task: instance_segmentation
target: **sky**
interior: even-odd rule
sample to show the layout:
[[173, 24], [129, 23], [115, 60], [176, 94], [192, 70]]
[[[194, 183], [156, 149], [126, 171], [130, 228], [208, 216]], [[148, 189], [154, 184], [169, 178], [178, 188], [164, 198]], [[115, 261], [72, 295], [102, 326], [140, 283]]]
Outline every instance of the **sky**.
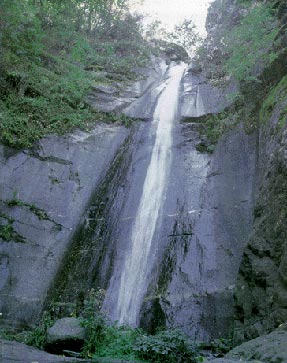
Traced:
[[175, 24], [179, 23], [186, 18], [192, 19], [197, 27], [199, 32], [201, 36], [205, 36], [205, 22], [207, 11], [208, 5], [214, 0], [130, 0], [131, 4], [131, 8], [135, 11], [148, 15], [150, 20], [159, 20], [163, 23], [164, 27], [168, 30], [172, 30]]

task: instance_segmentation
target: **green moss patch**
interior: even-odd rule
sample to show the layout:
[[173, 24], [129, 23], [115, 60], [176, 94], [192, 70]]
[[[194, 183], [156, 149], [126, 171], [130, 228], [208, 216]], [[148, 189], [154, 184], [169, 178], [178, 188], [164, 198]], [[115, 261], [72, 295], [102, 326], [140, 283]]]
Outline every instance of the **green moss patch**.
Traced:
[[15, 242], [19, 242], [21, 243], [25, 242], [25, 238], [15, 231], [13, 225], [15, 221], [14, 219], [8, 216], [3, 213], [0, 213], [0, 238], [5, 241], [7, 242], [11, 242], [11, 241]]
[[268, 95], [265, 99], [260, 110], [260, 121], [265, 124], [271, 117], [273, 112], [278, 105], [280, 107], [279, 120], [279, 126], [284, 126], [286, 122], [287, 116], [287, 76], [285, 76], [276, 86], [272, 88]]

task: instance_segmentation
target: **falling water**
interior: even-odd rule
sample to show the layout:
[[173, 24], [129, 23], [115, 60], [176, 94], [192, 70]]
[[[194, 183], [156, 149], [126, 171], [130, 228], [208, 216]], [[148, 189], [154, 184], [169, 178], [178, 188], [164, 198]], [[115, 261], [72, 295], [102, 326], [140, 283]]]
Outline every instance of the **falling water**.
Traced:
[[125, 260], [120, 279], [118, 300], [115, 313], [116, 319], [121, 324], [127, 324], [131, 326], [137, 326], [140, 309], [145, 292], [146, 283], [150, 269], [150, 260], [152, 249], [152, 242], [164, 196], [166, 181], [169, 174], [171, 157], [172, 135], [173, 122], [177, 116], [180, 83], [185, 69], [185, 64], [181, 63], [170, 67], [164, 84], [160, 86], [163, 90], [158, 100], [158, 103], [154, 113], [153, 122], [156, 127], [156, 134], [150, 162], [145, 179], [143, 189], [142, 195], [130, 236], [131, 245], [126, 254]]

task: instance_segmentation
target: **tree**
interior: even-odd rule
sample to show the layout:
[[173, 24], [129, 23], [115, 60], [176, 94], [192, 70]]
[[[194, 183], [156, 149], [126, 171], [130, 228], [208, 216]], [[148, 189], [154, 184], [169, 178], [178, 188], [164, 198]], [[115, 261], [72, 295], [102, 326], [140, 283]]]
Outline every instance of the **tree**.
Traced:
[[166, 33], [166, 37], [169, 41], [177, 44], [183, 46], [189, 54], [193, 53], [194, 50], [196, 46], [201, 40], [201, 39], [196, 29], [196, 27], [194, 23], [191, 19], [184, 19], [183, 21], [175, 26], [173, 31], [169, 33]]

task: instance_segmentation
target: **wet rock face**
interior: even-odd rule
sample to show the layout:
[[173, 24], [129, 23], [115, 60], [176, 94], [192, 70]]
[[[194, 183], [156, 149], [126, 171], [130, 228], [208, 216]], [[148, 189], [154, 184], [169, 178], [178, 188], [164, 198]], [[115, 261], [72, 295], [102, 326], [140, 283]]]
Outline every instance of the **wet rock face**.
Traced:
[[144, 119], [149, 118], [153, 115], [149, 111], [148, 113], [149, 105], [153, 102], [146, 102], [146, 110], [142, 109], [142, 112], [134, 113], [134, 104], [137, 100], [139, 98], [144, 95], [155, 82], [160, 80], [163, 74], [165, 61], [161, 58], [153, 57], [148, 67], [137, 69], [136, 72], [139, 80], [132, 82], [123, 82], [113, 81], [108, 85], [104, 83], [98, 83], [93, 86], [91, 91], [88, 96], [87, 100], [90, 105], [97, 110], [105, 112], [123, 112], [131, 117]]
[[286, 264], [287, 247], [286, 243], [287, 219], [286, 205], [287, 191], [287, 161], [286, 157], [287, 137], [286, 129], [279, 127], [274, 116], [261, 131], [260, 136], [258, 168], [259, 172], [257, 195], [254, 211], [254, 223], [249, 242], [242, 259], [235, 295], [235, 307], [236, 321], [235, 340], [239, 342], [256, 337], [272, 330], [282, 323], [287, 320]]
[[128, 131], [122, 127], [113, 127], [105, 125], [99, 125], [90, 133], [79, 132], [63, 137], [50, 136], [42, 140], [37, 148], [32, 151], [25, 151], [19, 152], [4, 146], [0, 146], [0, 197], [1, 209], [0, 222], [2, 226], [1, 230], [0, 259], [1, 281], [0, 310], [2, 314], [2, 323], [13, 326], [21, 324], [34, 323], [40, 313], [49, 287], [55, 277], [65, 253], [79, 225], [83, 222], [81, 218], [90, 201], [92, 195], [104, 176], [118, 148], [126, 138]]
[[[280, 101], [275, 99], [269, 118], [265, 123], [260, 121], [256, 144], [250, 149], [251, 154], [256, 154], [256, 162], [253, 180], [254, 190], [251, 194], [254, 204], [249, 204], [249, 222], [245, 225], [249, 227], [249, 233], [246, 229], [244, 235], [246, 247], [242, 249], [242, 254], [237, 256], [240, 268], [236, 283], [234, 304], [235, 320], [235, 343], [254, 338], [272, 330], [287, 319], [286, 291], [286, 232], [287, 228], [286, 213], [286, 184], [287, 174], [286, 151], [287, 144], [285, 119], [279, 122], [279, 113], [286, 105], [286, 98]], [[210, 62], [215, 70], [210, 72], [210, 78], [224, 80], [224, 73], [221, 78], [222, 65], [228, 56], [224, 51], [221, 42], [222, 36], [238, 23], [246, 12], [241, 3], [235, 0], [214, 1], [211, 6], [207, 20], [208, 37], [206, 41], [207, 55], [203, 68], [208, 72]], [[252, 110], [251, 114], [258, 120], [258, 112], [268, 91], [286, 75], [286, 54], [282, 53], [272, 65], [265, 69], [260, 69], [262, 78], [269, 86], [263, 91], [262, 86], [255, 88], [254, 83], [246, 84], [241, 83], [241, 91], [245, 98], [245, 109]], [[280, 0], [273, 6], [278, 7], [278, 16], [284, 23], [284, 6]], [[240, 225], [241, 215], [234, 214], [232, 218]], [[286, 43], [283, 39], [285, 35], [280, 34], [282, 45]], [[249, 169], [242, 164], [244, 172]], [[237, 156], [242, 153], [238, 147]], [[242, 233], [238, 231], [238, 237]]]
[[173, 236], [166, 259], [167, 265], [163, 265], [161, 284], [170, 275], [166, 290], [162, 297], [161, 306], [166, 315], [167, 324], [179, 327], [192, 337], [200, 341], [229, 336], [233, 327], [233, 294], [242, 253], [247, 241], [247, 236], [250, 231], [252, 222], [252, 197], [255, 168], [255, 137], [246, 135], [242, 129], [238, 128], [227, 135], [220, 141], [216, 150], [212, 156], [203, 155], [196, 151], [191, 140], [188, 144], [188, 149], [182, 148], [182, 152], [187, 153], [180, 165], [181, 170], [188, 170], [182, 179], [186, 183], [181, 182], [184, 199], [181, 205], [182, 210], [175, 219], [176, 226], [174, 232], [168, 233]]
[[[184, 119], [198, 118], [209, 114], [218, 113], [222, 111], [230, 105], [230, 101], [228, 101], [227, 95], [231, 93], [235, 92], [236, 88], [234, 84], [230, 84], [224, 88], [217, 87], [210, 82], [207, 78], [206, 72], [203, 71], [198, 64], [194, 64], [192, 63], [185, 74], [183, 82], [183, 86], [181, 102], [181, 117]], [[198, 123], [198, 120], [194, 121]]]

